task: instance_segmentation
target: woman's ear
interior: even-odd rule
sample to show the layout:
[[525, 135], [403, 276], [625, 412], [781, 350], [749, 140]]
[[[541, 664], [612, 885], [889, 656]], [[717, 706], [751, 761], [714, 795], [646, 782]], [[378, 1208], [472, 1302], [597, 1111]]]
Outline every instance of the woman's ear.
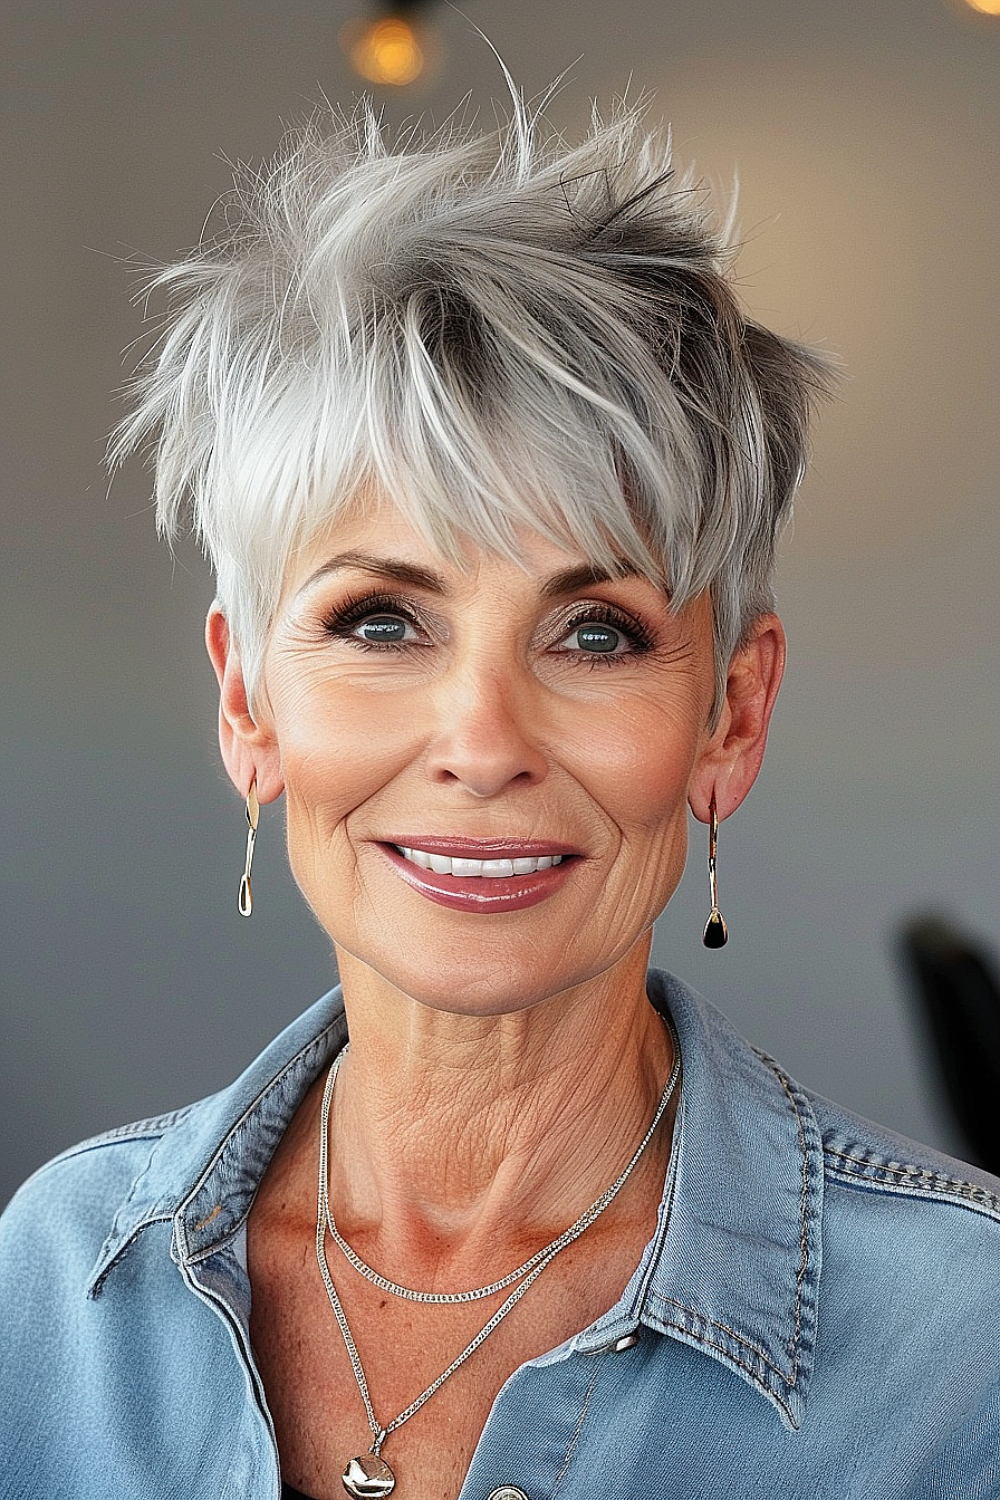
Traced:
[[708, 823], [713, 795], [720, 822], [737, 809], [755, 782], [763, 758], [771, 715], [783, 672], [785, 660], [785, 634], [780, 621], [775, 614], [765, 614], [755, 621], [746, 640], [736, 651], [729, 665], [724, 701], [718, 721], [699, 756], [689, 787], [689, 803], [696, 819]]
[[275, 800], [284, 789], [279, 748], [272, 727], [253, 718], [237, 644], [230, 631], [227, 619], [217, 604], [213, 604], [206, 620], [206, 646], [220, 687], [219, 738], [223, 762], [234, 785], [244, 798], [248, 795], [251, 783], [256, 778], [258, 799], [262, 804]]

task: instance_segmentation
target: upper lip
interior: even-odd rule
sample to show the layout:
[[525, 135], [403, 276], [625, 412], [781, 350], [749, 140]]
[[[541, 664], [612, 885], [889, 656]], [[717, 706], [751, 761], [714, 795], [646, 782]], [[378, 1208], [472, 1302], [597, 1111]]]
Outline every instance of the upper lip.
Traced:
[[416, 849], [431, 853], [460, 858], [479, 859], [525, 857], [529, 858], [553, 855], [569, 856], [580, 852], [576, 847], [559, 841], [507, 838], [482, 839], [448, 836], [409, 834], [392, 837], [383, 841], [401, 848]]

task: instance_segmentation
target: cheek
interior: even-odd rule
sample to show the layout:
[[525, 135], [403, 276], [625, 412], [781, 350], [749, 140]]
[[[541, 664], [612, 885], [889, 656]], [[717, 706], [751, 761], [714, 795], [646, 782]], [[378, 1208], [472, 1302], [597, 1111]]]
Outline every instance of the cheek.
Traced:
[[298, 879], [307, 880], [316, 858], [327, 859], [331, 847], [346, 836], [345, 823], [412, 760], [414, 746], [409, 717], [384, 704], [376, 714], [364, 696], [344, 689], [320, 691], [298, 683], [295, 690], [276, 697], [273, 708], [286, 796], [287, 835], [291, 864]]
[[688, 789], [701, 744], [699, 703], [665, 710], [662, 703], [623, 705], [610, 721], [596, 726], [585, 753], [577, 761], [577, 775], [614, 830], [617, 849], [603, 897], [616, 925], [637, 930], [646, 930], [668, 903], [684, 871], [688, 848]]
[[623, 830], [667, 833], [675, 814], [682, 814], [685, 825], [688, 788], [701, 744], [696, 707], [666, 711], [659, 702], [620, 705], [594, 728], [578, 759], [580, 775]]

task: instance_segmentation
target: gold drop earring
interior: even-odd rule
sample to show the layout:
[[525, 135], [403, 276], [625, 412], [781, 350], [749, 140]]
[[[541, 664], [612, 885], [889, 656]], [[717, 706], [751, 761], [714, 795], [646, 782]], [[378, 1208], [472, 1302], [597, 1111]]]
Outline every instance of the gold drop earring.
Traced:
[[241, 916], [248, 917], [252, 914], [252, 897], [251, 872], [259, 814], [259, 805], [255, 775], [251, 782], [245, 805], [246, 818], [248, 823], [244, 871], [239, 885], [238, 908]]
[[719, 822], [714, 791], [710, 803], [709, 818], [709, 841], [708, 868], [710, 880], [711, 910], [703, 932], [703, 942], [706, 947], [714, 949], [720, 948], [728, 942], [728, 929], [718, 905], [717, 866], [717, 846]]

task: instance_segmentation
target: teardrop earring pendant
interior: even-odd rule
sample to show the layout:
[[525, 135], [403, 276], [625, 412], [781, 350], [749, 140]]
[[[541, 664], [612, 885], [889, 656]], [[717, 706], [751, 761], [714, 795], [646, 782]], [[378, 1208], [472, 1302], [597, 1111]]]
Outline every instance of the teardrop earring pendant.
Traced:
[[251, 874], [257, 827], [259, 816], [259, 804], [255, 776], [251, 783], [246, 800], [245, 808], [248, 827], [247, 834], [244, 871], [239, 885], [238, 907], [240, 914], [248, 918], [252, 912], [252, 897]]
[[707, 948], [718, 949], [725, 945], [729, 939], [727, 925], [718, 905], [717, 866], [718, 816], [714, 791], [710, 802], [708, 870], [710, 879], [711, 910], [703, 932], [703, 943]]

